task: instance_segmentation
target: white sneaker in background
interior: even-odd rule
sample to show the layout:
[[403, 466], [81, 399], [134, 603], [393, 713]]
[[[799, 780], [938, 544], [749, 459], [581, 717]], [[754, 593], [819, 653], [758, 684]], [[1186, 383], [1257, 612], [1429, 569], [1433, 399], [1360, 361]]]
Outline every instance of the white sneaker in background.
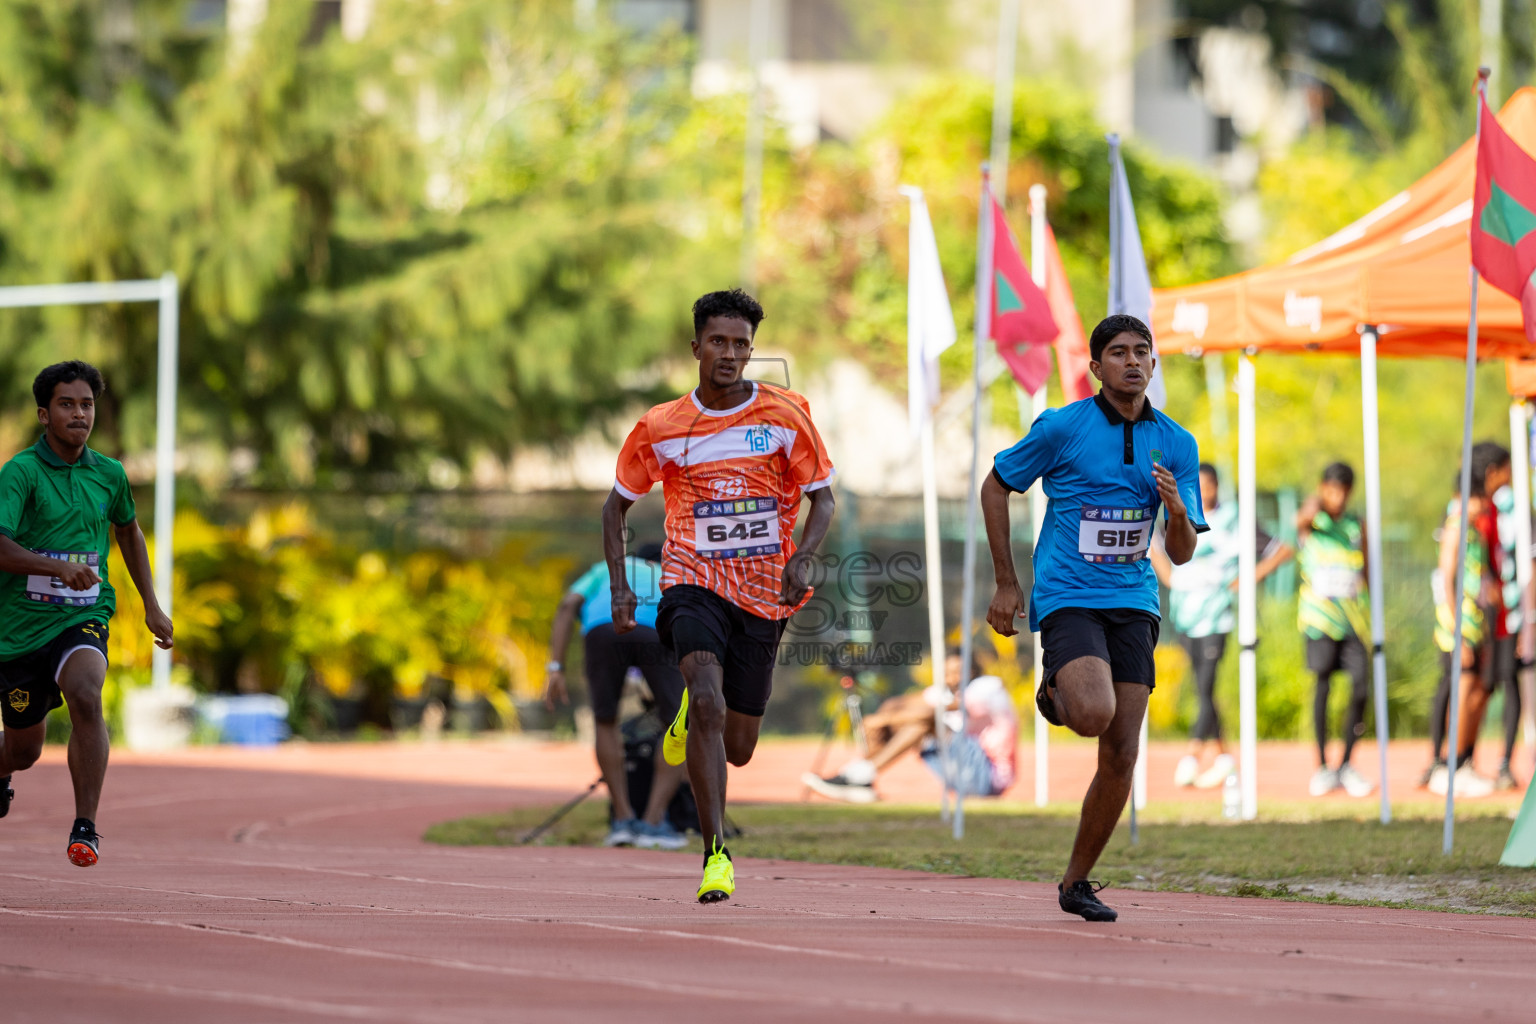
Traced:
[[1476, 773], [1472, 765], [1468, 763], [1459, 767], [1455, 775], [1455, 791], [1457, 797], [1477, 798], [1486, 796], [1493, 792], [1494, 786], [1493, 781]]
[[1436, 795], [1442, 796], [1446, 795], [1448, 788], [1449, 773], [1446, 764], [1441, 763], [1434, 765], [1428, 777], [1427, 787], [1430, 792]]
[[1221, 754], [1216, 758], [1211, 767], [1199, 776], [1194, 783], [1197, 788], [1206, 789], [1218, 788], [1224, 785], [1229, 777], [1236, 774], [1236, 763], [1234, 758], [1227, 754]]
[[1174, 782], [1177, 787], [1188, 787], [1193, 785], [1199, 773], [1199, 760], [1193, 755], [1184, 755], [1177, 764], [1174, 775]]
[[1370, 795], [1375, 790], [1375, 785], [1364, 777], [1350, 764], [1344, 764], [1338, 771], [1338, 782], [1350, 797], [1362, 798]]
[[1325, 796], [1340, 787], [1339, 773], [1325, 766], [1319, 768], [1312, 776], [1309, 783], [1309, 794], [1315, 797]]
[[841, 779], [850, 784], [867, 786], [872, 784], [876, 776], [876, 770], [869, 760], [863, 758], [848, 761], [837, 774]]

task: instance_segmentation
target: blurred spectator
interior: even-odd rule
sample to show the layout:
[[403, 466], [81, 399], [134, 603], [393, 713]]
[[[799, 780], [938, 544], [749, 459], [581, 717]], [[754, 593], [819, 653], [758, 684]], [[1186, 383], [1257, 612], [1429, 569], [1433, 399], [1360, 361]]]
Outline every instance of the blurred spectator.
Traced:
[[545, 697], [547, 706], [568, 702], [563, 660], [578, 616], [584, 640], [584, 663], [595, 724], [596, 757], [612, 802], [612, 824], [604, 845], [680, 849], [688, 842], [666, 819], [666, 811], [684, 776], [685, 768], [666, 765], [657, 744], [654, 779], [643, 816], [637, 816], [629, 801], [623, 737], [617, 720], [619, 704], [628, 671], [636, 668], [644, 676], [663, 722], [670, 722], [678, 711], [685, 686], [679, 668], [654, 629], [659, 600], [661, 545], [653, 542], [639, 546], [626, 560], [626, 578], [638, 599], [635, 629], [621, 636], [613, 629], [609, 569], [605, 560], [596, 563], [575, 582], [557, 609], [552, 631]]
[[878, 800], [873, 784], [878, 775], [908, 751], [916, 750], [941, 783], [944, 779], [943, 758], [936, 741], [936, 709], [946, 707], [945, 721], [956, 789], [967, 796], [997, 796], [1016, 781], [1018, 716], [1012, 699], [999, 676], [981, 675], [974, 665], [971, 681], [965, 687], [965, 720], [962, 732], [958, 696], [962, 662], [959, 652], [951, 651], [945, 661], [946, 682], [886, 700], [877, 710], [863, 719], [869, 746], [869, 757], [850, 761], [835, 775], [824, 779], [808, 772], [801, 778], [808, 787], [829, 798], [864, 804]]
[[[1211, 788], [1222, 786], [1237, 768], [1224, 743], [1214, 692], [1218, 667], [1235, 624], [1235, 602], [1238, 583], [1240, 540], [1237, 503], [1220, 503], [1218, 470], [1207, 462], [1199, 466], [1202, 504], [1210, 531], [1199, 535], [1193, 557], [1183, 565], [1173, 566], [1158, 540], [1151, 549], [1151, 559], [1160, 581], [1170, 590], [1170, 621], [1181, 636], [1189, 657], [1199, 703], [1199, 715], [1192, 728], [1188, 750], [1175, 767], [1175, 785]], [[1259, 557], [1255, 577], [1260, 582], [1294, 554], [1290, 546], [1257, 530], [1254, 544]], [[1213, 746], [1217, 756], [1202, 774], [1200, 768], [1202, 752]]]
[[[1350, 764], [1353, 747], [1363, 731], [1364, 713], [1368, 697], [1367, 608], [1365, 597], [1365, 530], [1357, 515], [1347, 509], [1354, 481], [1353, 469], [1343, 462], [1334, 462], [1324, 469], [1316, 492], [1305, 501], [1297, 516], [1299, 547], [1297, 559], [1301, 578], [1297, 622], [1305, 638], [1308, 669], [1317, 675], [1313, 716], [1320, 765], [1308, 784], [1311, 795], [1319, 797], [1342, 787], [1351, 797], [1367, 797], [1375, 787]], [[1345, 671], [1351, 680], [1350, 698], [1342, 733], [1343, 748], [1338, 768], [1330, 768], [1327, 761], [1328, 701], [1332, 674]]]
[[[1432, 762], [1421, 782], [1442, 796], [1450, 785], [1448, 767], [1442, 755], [1446, 737], [1452, 680], [1459, 679], [1458, 764], [1455, 781], [1457, 796], [1480, 797], [1494, 790], [1495, 782], [1475, 772], [1472, 761], [1473, 749], [1492, 691], [1503, 678], [1514, 684], [1514, 638], [1509, 635], [1504, 596], [1505, 549], [1500, 539], [1497, 509], [1488, 494], [1508, 485], [1511, 474], [1509, 451], [1494, 443], [1484, 442], [1474, 447], [1471, 465], [1471, 490], [1467, 512], [1467, 539], [1463, 566], [1462, 643], [1459, 657], [1452, 657], [1455, 641], [1454, 589], [1448, 582], [1454, 580], [1461, 520], [1460, 471], [1453, 482], [1455, 491], [1439, 536], [1439, 564], [1432, 578], [1436, 610], [1435, 642], [1441, 653], [1441, 679], [1430, 715]], [[1507, 666], [1498, 663], [1507, 657]]]

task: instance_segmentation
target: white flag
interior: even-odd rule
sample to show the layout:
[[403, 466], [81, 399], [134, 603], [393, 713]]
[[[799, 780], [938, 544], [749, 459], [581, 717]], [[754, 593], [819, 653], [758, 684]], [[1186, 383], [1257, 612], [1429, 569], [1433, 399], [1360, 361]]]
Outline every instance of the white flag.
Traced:
[[[1108, 310], [1110, 314], [1129, 314], [1139, 319], [1151, 329], [1153, 301], [1151, 284], [1117, 135], [1109, 135], [1112, 168], [1110, 280]], [[1166, 406], [1166, 392], [1160, 360], [1150, 379], [1146, 394], [1157, 410]]]
[[940, 263], [935, 236], [922, 190], [904, 185], [900, 190], [910, 201], [908, 325], [908, 369], [909, 419], [912, 435], [916, 436], [939, 400], [938, 356], [957, 341], [957, 331]]

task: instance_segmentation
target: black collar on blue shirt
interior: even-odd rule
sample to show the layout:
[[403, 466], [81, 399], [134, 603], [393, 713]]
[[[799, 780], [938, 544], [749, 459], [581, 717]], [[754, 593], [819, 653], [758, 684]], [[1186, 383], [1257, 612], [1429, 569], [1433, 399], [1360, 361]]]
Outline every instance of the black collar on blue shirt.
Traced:
[[1124, 425], [1123, 436], [1123, 464], [1130, 465], [1134, 463], [1133, 426], [1135, 422], [1151, 422], [1156, 420], [1156, 412], [1150, 399], [1144, 397], [1141, 411], [1135, 421], [1127, 420], [1101, 392], [1094, 395], [1094, 401], [1111, 425]]

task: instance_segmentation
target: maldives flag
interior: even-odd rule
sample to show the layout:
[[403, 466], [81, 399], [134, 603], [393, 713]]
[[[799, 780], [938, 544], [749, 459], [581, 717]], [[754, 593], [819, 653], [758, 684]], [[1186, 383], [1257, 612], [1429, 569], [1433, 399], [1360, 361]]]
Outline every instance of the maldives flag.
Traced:
[[1053, 318], [1061, 327], [1054, 344], [1059, 373], [1066, 403], [1090, 397], [1096, 392], [1089, 368], [1091, 357], [1087, 339], [1064, 268], [1052, 228], [1046, 224], [1046, 293]]
[[991, 337], [997, 344], [999, 353], [1021, 388], [1032, 395], [1045, 383], [1050, 371], [1049, 345], [1060, 332], [1046, 297], [1033, 282], [1000, 206], [989, 196], [992, 208], [992, 286]]
[[1473, 264], [1484, 279], [1521, 302], [1526, 337], [1536, 344], [1536, 162], [1503, 130], [1484, 99], [1480, 101], [1480, 124], [1473, 211], [1470, 233]]

